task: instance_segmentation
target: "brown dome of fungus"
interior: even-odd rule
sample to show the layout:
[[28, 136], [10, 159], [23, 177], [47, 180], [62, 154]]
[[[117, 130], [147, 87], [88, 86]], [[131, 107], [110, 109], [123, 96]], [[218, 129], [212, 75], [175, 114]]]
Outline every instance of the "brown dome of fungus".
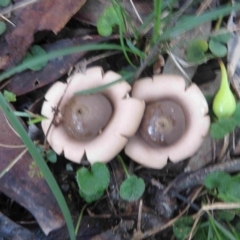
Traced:
[[[45, 95], [45, 100], [43, 104], [41, 113], [48, 119], [42, 120], [42, 127], [45, 134], [47, 134], [47, 139], [54, 151], [58, 154], [64, 153], [65, 157], [70, 160], [75, 162], [80, 163], [84, 154], [90, 163], [99, 162], [107, 162], [114, 158], [125, 146], [129, 138], [135, 134], [140, 124], [143, 114], [145, 106], [144, 101], [129, 97], [129, 92], [132, 88], [127, 82], [123, 80], [115, 84], [99, 93], [91, 95], [75, 95], [75, 93], [81, 91], [106, 85], [122, 78], [120, 75], [111, 71], [104, 73], [101, 67], [93, 67], [86, 70], [86, 73], [78, 73], [68, 78], [67, 83], [57, 82], [51, 87]], [[59, 113], [58, 118], [62, 119], [59, 124], [51, 124], [54, 120], [54, 113]], [[80, 129], [83, 125], [87, 125], [85, 129]], [[69, 121], [71, 126], [69, 129]]]
[[62, 113], [63, 124], [68, 134], [73, 137], [79, 140], [85, 141], [90, 140], [97, 136], [105, 127], [109, 121], [111, 117], [112, 113], [112, 108], [111, 104], [107, 98], [103, 95], [99, 93], [91, 95], [80, 95], [74, 96], [67, 102], [63, 108]]
[[184, 112], [181, 106], [175, 102], [171, 100], [162, 100], [156, 102], [147, 104], [139, 131], [141, 135], [146, 141], [149, 144], [155, 146], [167, 146], [172, 144], [176, 142], [180, 139], [184, 132], [186, 127], [186, 121], [185, 117]]
[[132, 96], [145, 101], [146, 105], [146, 109], [138, 132], [130, 139], [125, 148], [125, 153], [135, 161], [147, 167], [159, 169], [164, 167], [169, 159], [173, 162], [177, 162], [185, 159], [191, 156], [197, 151], [209, 129], [210, 123], [210, 119], [208, 115], [208, 105], [200, 89], [194, 83], [186, 88], [184, 79], [178, 76], [170, 75], [158, 75], [151, 78], [141, 79], [134, 84], [132, 92]]

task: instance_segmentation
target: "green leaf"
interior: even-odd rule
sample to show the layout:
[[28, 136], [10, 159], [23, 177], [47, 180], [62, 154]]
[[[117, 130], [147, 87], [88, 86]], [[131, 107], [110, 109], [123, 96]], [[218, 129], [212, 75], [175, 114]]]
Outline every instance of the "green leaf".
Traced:
[[79, 190], [80, 195], [87, 203], [91, 203], [98, 200], [99, 199], [103, 196], [104, 192], [105, 191], [99, 191], [93, 194], [85, 194], [83, 191]]
[[16, 95], [13, 93], [6, 90], [4, 90], [4, 94], [3, 92], [4, 98], [5, 98], [7, 102], [16, 102]]
[[216, 227], [216, 229], [218, 229], [220, 233], [219, 235], [223, 237], [220, 239], [236, 240], [235, 236], [223, 225], [214, 219], [215, 218], [210, 217], [214, 223]]
[[52, 163], [56, 163], [57, 161], [57, 157], [56, 153], [52, 150], [48, 150], [46, 153], [46, 157], [48, 161]]
[[96, 194], [101, 193], [108, 187], [110, 180], [110, 174], [108, 169], [106, 165], [103, 163], [97, 162], [99, 163], [94, 163], [91, 168], [91, 171], [84, 167], [80, 168], [77, 172], [77, 182], [81, 193], [87, 196], [91, 196]]
[[228, 211], [224, 210], [218, 210], [214, 213], [216, 213], [216, 218], [219, 220], [229, 222], [233, 220], [235, 216], [235, 213], [233, 212]]
[[232, 117], [235, 122], [236, 125], [240, 127], [240, 102], [237, 102], [236, 109]]
[[145, 54], [139, 49], [128, 39], [126, 39], [126, 42], [128, 46], [132, 51], [132, 52], [137, 54], [138, 56], [142, 56], [143, 59], [145, 56]]
[[11, 2], [11, 0], [0, 0], [0, 7], [7, 7]]
[[128, 178], [121, 184], [120, 191], [120, 197], [125, 200], [130, 202], [138, 200], [142, 195], [145, 189], [145, 184], [143, 180], [144, 179], [139, 178], [135, 175], [133, 175]]
[[173, 226], [173, 232], [176, 238], [181, 240], [186, 238], [190, 232], [193, 224], [194, 222], [192, 218], [190, 217], [182, 217], [176, 221]]
[[231, 178], [231, 177], [228, 173], [222, 172], [213, 172], [206, 176], [205, 180], [204, 178], [204, 183], [205, 187], [211, 190], [215, 188], [218, 188], [219, 192], [224, 192], [226, 184]]
[[240, 222], [238, 222], [237, 224], [236, 222], [235, 229], [236, 230], [240, 233]]
[[[220, 30], [211, 37], [211, 40], [215, 41], [220, 43], [227, 44], [230, 39], [231, 35], [228, 31], [227, 33], [226, 30], [222, 29]], [[223, 31], [225, 32], [222, 32]]]
[[223, 57], [227, 55], [227, 47], [223, 44], [220, 42], [214, 41], [216, 40], [211, 39], [209, 42], [209, 48], [212, 53], [216, 56], [219, 57]]
[[1, 21], [0, 22], [0, 35], [4, 33], [6, 30], [6, 26], [5, 22]]
[[31, 53], [27, 53], [22, 62], [27, 64], [27, 67], [32, 70], [34, 71], [38, 71], [42, 69], [43, 67], [47, 65], [48, 61], [46, 60], [39, 63], [35, 65], [30, 64], [29, 66], [28, 63], [28, 62], [35, 58], [35, 57], [46, 56], [47, 54], [45, 50], [39, 46], [37, 45], [33, 45], [30, 50]]
[[232, 198], [232, 201], [236, 202], [240, 202], [240, 175], [236, 175], [238, 176], [233, 177], [227, 182], [225, 183], [226, 187], [225, 188], [225, 193], [231, 200]]
[[210, 129], [210, 134], [213, 139], [220, 139], [224, 138], [224, 136], [230, 133], [234, 130], [236, 126], [236, 122], [235, 119], [231, 118], [228, 118], [224, 119], [220, 119], [216, 122], [211, 124]]
[[187, 50], [187, 61], [197, 63], [197, 62], [201, 62], [205, 60], [206, 58], [205, 53], [208, 49], [208, 45], [206, 41], [204, 40], [196, 40], [192, 42], [191, 42]]
[[[53, 59], [71, 54], [74, 54], [80, 52], [89, 51], [93, 51], [100, 50], [98, 51], [111, 50], [116, 50], [121, 51], [122, 49], [123, 51], [122, 46], [115, 44], [103, 44], [100, 43], [96, 44], [90, 44], [78, 46], [69, 47], [64, 49], [57, 50], [49, 52], [48, 54], [43, 56], [39, 56], [31, 60], [22, 63], [11, 69], [0, 74], [0, 82], [13, 75], [19, 72], [26, 70], [29, 66], [33, 66], [39, 64], [40, 64], [44, 61], [52, 60]], [[125, 50], [128, 52], [132, 52], [132, 50], [126, 47], [125, 46]]]
[[99, 35], [106, 37], [111, 35], [112, 33], [112, 29], [115, 25], [119, 25], [120, 23], [118, 15], [114, 7], [113, 6], [108, 6], [100, 17], [97, 22], [97, 28]]

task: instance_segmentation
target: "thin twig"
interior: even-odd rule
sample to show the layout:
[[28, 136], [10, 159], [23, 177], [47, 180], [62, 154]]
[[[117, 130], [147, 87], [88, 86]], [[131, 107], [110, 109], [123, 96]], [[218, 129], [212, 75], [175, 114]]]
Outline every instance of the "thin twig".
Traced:
[[191, 84], [191, 80], [180, 64], [177, 60], [174, 55], [171, 51], [172, 50], [168, 50], [167, 52], [171, 58], [173, 62], [174, 62], [177, 67], [185, 77], [188, 82], [188, 84]]
[[52, 109], [52, 111], [54, 111], [53, 117], [49, 126], [45, 135], [44, 143], [44, 147], [48, 146], [47, 145], [47, 138], [49, 133], [51, 129], [54, 124], [56, 118], [59, 113], [59, 108], [61, 104], [67, 90], [70, 84], [73, 77], [73, 74], [70, 78], [69, 76], [69, 80], [67, 84], [66, 83], [66, 88], [64, 90], [63, 94], [60, 99], [55, 109]]
[[142, 25], [143, 23], [143, 22], [134, 4], [132, 0], [130, 0], [130, 2], [138, 18], [141, 23]]
[[142, 198], [139, 203], [138, 219], [137, 226], [137, 231], [141, 232], [139, 231], [141, 231], [141, 227], [142, 213], [142, 207], [143, 203]]
[[1, 18], [15, 27], [17, 26], [7, 18], [1, 14], [0, 15]]
[[0, 174], [0, 179], [16, 164], [28, 150], [26, 147], [19, 155], [4, 168]]
[[[139, 232], [136, 232], [132, 238], [131, 240], [139, 240], [144, 239], [151, 236], [156, 234], [165, 229], [171, 226], [181, 217], [188, 211], [190, 205], [187, 205], [185, 209], [177, 216], [166, 223], [166, 224], [158, 226], [157, 227], [147, 231], [143, 233]], [[192, 203], [198, 196], [200, 192], [202, 188], [198, 188], [200, 189], [197, 189], [191, 200]]]
[[222, 163], [216, 164], [213, 166], [207, 167], [203, 169], [198, 170], [194, 172], [184, 174], [179, 177], [178, 177], [171, 183], [171, 187], [167, 189], [173, 189], [178, 192], [201, 185], [202, 185], [204, 180], [207, 175], [213, 172], [223, 171], [231, 173], [234, 172], [239, 172], [240, 170], [240, 160], [239, 158], [234, 160]]
[[27, 147], [24, 145], [12, 145], [4, 144], [0, 143], [0, 147], [4, 148], [8, 148], [17, 149]]
[[0, 15], [10, 14], [12, 12], [25, 7], [29, 5], [30, 4], [32, 4], [39, 1], [40, 0], [25, 0], [27, 1], [22, 1], [13, 5], [11, 5], [8, 7], [7, 7], [0, 11]]

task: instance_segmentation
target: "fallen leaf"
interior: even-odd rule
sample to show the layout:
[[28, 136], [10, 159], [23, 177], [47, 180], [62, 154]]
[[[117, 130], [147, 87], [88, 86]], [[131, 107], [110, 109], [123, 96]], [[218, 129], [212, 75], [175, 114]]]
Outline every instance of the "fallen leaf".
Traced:
[[[61, 77], [68, 72], [70, 68], [80, 60], [87, 52], [79, 52], [74, 54], [68, 55], [54, 59], [48, 62], [48, 63], [42, 70], [38, 71], [34, 71], [28, 70], [21, 73], [16, 74], [16, 75], [9, 79], [9, 83], [5, 86], [7, 90], [14, 93], [18, 96], [28, 93], [53, 82]], [[68, 39], [63, 40], [50, 44], [43, 46], [43, 48], [47, 52], [55, 51], [56, 50], [74, 46], [87, 44], [100, 42], [104, 39], [97, 36], [92, 38], [94, 40], [83, 40], [82, 38]]]
[[[35, 174], [31, 177], [29, 173], [30, 167], [34, 163], [29, 153], [27, 151], [19, 160], [0, 180], [0, 191], [30, 211], [35, 218], [46, 235], [50, 232], [63, 226], [64, 224], [64, 220], [60, 210], [56, 201], [44, 178], [38, 177], [38, 174]], [[24, 144], [12, 129], [6, 119], [1, 109], [0, 112], [0, 133], [1, 131], [0, 140], [0, 173], [8, 166], [10, 162], [18, 156], [25, 148], [12, 148], [5, 146], [4, 148], [2, 144], [14, 146], [18, 146]], [[35, 168], [36, 172], [39, 170]]]
[[5, 69], [10, 67], [19, 62], [25, 55], [29, 47], [34, 41], [34, 34], [40, 31], [47, 30], [52, 31], [56, 34], [60, 31], [74, 14], [82, 7], [86, 0], [77, 0], [79, 1], [71, 0], [66, 1], [64, 0], [44, 0], [28, 5], [28, 6], [14, 12], [9, 20], [17, 26], [13, 28], [8, 25], [8, 28], [11, 29], [5, 36], [5, 40], [0, 45], [0, 49], [3, 50], [0, 54], [0, 69]]

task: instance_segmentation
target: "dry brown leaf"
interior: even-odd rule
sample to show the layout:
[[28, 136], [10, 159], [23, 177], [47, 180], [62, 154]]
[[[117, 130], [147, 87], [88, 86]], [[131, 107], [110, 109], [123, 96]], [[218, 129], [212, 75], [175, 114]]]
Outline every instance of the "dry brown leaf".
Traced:
[[86, 0], [67, 0], [69, 1], [61, 0], [42, 0], [17, 11], [13, 12], [10, 20], [17, 26], [11, 28], [8, 24], [8, 30], [5, 36], [5, 41], [1, 42], [0, 47], [1, 50], [0, 55], [0, 69], [5, 69], [10, 67], [19, 62], [24, 56], [29, 47], [34, 41], [34, 34], [40, 31], [47, 30], [52, 31], [56, 34], [60, 31], [74, 14], [82, 7]]
[[[64, 225], [64, 220], [57, 203], [53, 195], [44, 178], [40, 178], [36, 175], [30, 177], [29, 168], [33, 161], [29, 153], [25, 153], [19, 160], [0, 180], [0, 191], [30, 211], [37, 221], [45, 234], [47, 234], [52, 231], [59, 228]], [[18, 146], [24, 144], [12, 129], [6, 119], [1, 109], [0, 111], [0, 133], [1, 131], [0, 140], [0, 144], [4, 144], [14, 146]], [[23, 148], [13, 148], [0, 146], [0, 174], [7, 165], [23, 151]]]

